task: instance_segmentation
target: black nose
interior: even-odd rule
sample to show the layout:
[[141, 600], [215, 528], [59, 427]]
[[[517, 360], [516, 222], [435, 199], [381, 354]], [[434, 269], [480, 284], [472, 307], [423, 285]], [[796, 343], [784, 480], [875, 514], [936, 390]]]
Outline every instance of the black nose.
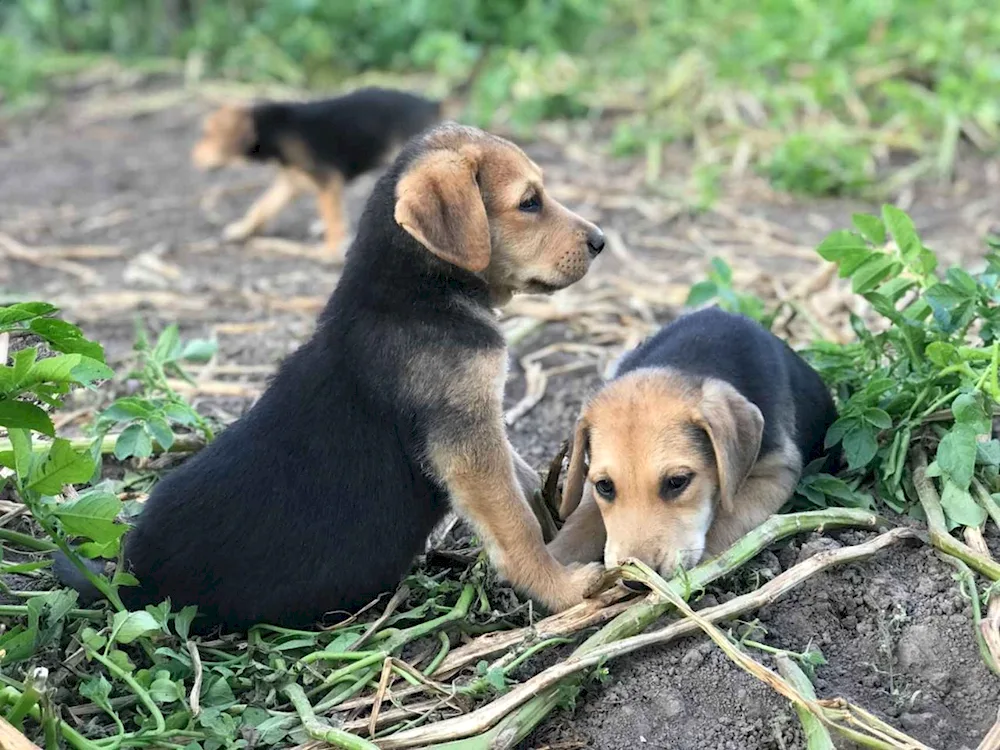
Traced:
[[605, 246], [605, 235], [599, 228], [595, 227], [587, 233], [587, 241], [589, 252], [592, 258], [596, 258], [601, 253]]
[[627, 588], [632, 591], [642, 593], [649, 591], [648, 586], [642, 582], [630, 580], [623, 580], [622, 582], [625, 586]]

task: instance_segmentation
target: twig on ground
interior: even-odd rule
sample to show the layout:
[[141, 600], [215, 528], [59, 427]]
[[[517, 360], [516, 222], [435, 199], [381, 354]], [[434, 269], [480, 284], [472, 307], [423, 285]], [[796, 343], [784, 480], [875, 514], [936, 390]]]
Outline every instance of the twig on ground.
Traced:
[[194, 674], [194, 679], [189, 698], [191, 713], [195, 718], [201, 713], [200, 702], [200, 696], [203, 679], [203, 669], [199, 651], [197, 645], [194, 641], [188, 640], [186, 646], [192, 660], [192, 667]]
[[284, 687], [283, 691], [293, 705], [306, 731], [313, 739], [325, 742], [335, 747], [344, 748], [348, 750], [379, 750], [378, 746], [352, 733], [333, 727], [317, 718], [313, 709], [300, 685], [293, 683]]
[[[828, 730], [821, 721], [808, 710], [797, 704], [795, 708], [806, 736], [807, 750], [835, 750], [835, 746]], [[776, 655], [775, 660], [779, 672], [786, 681], [790, 684], [805, 698], [812, 701], [817, 699], [813, 686], [808, 677], [787, 653], [783, 652]]]

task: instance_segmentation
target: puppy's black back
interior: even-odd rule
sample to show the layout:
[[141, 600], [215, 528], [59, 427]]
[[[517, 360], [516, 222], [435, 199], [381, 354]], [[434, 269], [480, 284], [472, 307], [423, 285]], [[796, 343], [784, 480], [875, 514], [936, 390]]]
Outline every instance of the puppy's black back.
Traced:
[[639, 368], [671, 367], [697, 377], [713, 377], [726, 381], [759, 408], [764, 418], [764, 430], [760, 454], [765, 455], [778, 446], [780, 410], [793, 408], [795, 413], [795, 441], [806, 464], [824, 454], [824, 438], [829, 425], [837, 418], [835, 406], [829, 391], [816, 372], [784, 342], [751, 319], [712, 307], [682, 316], [666, 326], [622, 359], [617, 370], [617, 376]]
[[364, 88], [336, 98], [303, 103], [271, 103], [259, 105], [252, 110], [258, 139], [250, 154], [260, 159], [276, 159], [289, 166], [305, 166], [291, 161], [287, 143], [296, 139], [308, 149], [312, 169], [336, 170], [348, 181], [379, 165], [389, 151], [437, 122], [441, 115], [441, 104], [407, 92], [378, 88]]
[[215, 441], [157, 485], [126, 542], [126, 560], [141, 586], [122, 589], [123, 600], [132, 609], [170, 597], [175, 608], [195, 603], [208, 622], [241, 629], [258, 622], [305, 627], [330, 610], [353, 611], [398, 584], [447, 508], [447, 492], [424, 470], [428, 425], [441, 421], [440, 405], [412, 387], [415, 360], [429, 357], [443, 377], [480, 351], [505, 347], [501, 332], [485, 316], [469, 315], [470, 306], [490, 310], [485, 281], [435, 260], [393, 221], [394, 187], [400, 172], [416, 153], [414, 144], [375, 186], [336, 290], [321, 315], [313, 338], [286, 359], [260, 400]]

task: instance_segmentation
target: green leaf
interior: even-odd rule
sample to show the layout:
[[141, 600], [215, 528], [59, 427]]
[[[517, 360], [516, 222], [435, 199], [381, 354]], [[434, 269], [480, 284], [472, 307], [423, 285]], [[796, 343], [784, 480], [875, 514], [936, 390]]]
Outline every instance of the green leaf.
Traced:
[[87, 542], [78, 546], [77, 551], [80, 555], [89, 559], [100, 558], [112, 559], [117, 558], [120, 547], [118, 539], [107, 542]]
[[59, 309], [49, 303], [41, 302], [24, 302], [5, 307], [0, 307], [0, 326], [6, 326], [55, 312]]
[[928, 359], [935, 365], [942, 368], [959, 363], [961, 360], [957, 349], [954, 345], [944, 342], [936, 342], [929, 343], [925, 349], [925, 353]]
[[949, 520], [955, 525], [978, 527], [986, 520], [986, 512], [975, 500], [967, 489], [958, 485], [949, 479], [945, 479], [941, 499], [941, 506]]
[[132, 424], [122, 431], [116, 442], [114, 454], [121, 461], [133, 456], [143, 458], [152, 455], [152, 442], [149, 436], [141, 424]]
[[940, 466], [936, 460], [930, 463], [926, 469], [925, 476], [933, 478], [940, 477], [942, 476], [942, 472]]
[[127, 673], [131, 673], [135, 671], [135, 666], [131, 661], [126, 653], [119, 649], [112, 649], [108, 654], [108, 658], [120, 668]]
[[190, 626], [197, 614], [197, 607], [192, 605], [184, 608], [174, 616], [174, 627], [175, 631], [180, 638], [185, 641], [189, 638], [190, 630]]
[[901, 267], [898, 261], [888, 255], [876, 254], [869, 258], [851, 274], [852, 282], [852, 290], [857, 294], [864, 294], [875, 289], [888, 276], [898, 273]]
[[71, 375], [75, 383], [82, 385], [88, 385], [97, 380], [106, 380], [112, 378], [114, 374], [109, 367], [99, 360], [84, 356], [82, 356], [79, 364], [73, 368]]
[[985, 442], [977, 442], [977, 464], [987, 466], [1000, 467], [1000, 442], [996, 439], [992, 439]]
[[78, 327], [62, 320], [49, 318], [39, 318], [31, 321], [29, 328], [48, 342], [57, 351], [80, 354], [103, 363], [105, 359], [103, 347], [98, 343], [86, 339]]
[[97, 677], [88, 679], [80, 684], [78, 688], [80, 694], [109, 714], [113, 714], [114, 712], [110, 702], [110, 698], [112, 690], [112, 685], [102, 674]]
[[851, 429], [858, 424], [858, 420], [854, 417], [842, 417], [836, 420], [830, 427], [827, 432], [825, 440], [825, 448], [830, 448], [843, 440], [845, 434]]
[[687, 307], [697, 307], [706, 303], [717, 296], [718, 292], [717, 285], [711, 281], [704, 281], [694, 284], [690, 290], [685, 305]]
[[174, 443], [175, 437], [169, 425], [166, 420], [159, 416], [154, 416], [145, 424], [148, 434], [165, 450], [169, 450]]
[[111, 583], [116, 586], [124, 586], [129, 587], [134, 586], [138, 586], [139, 582], [137, 578], [131, 574], [120, 570], [116, 570]]
[[155, 412], [155, 407], [144, 399], [133, 397], [123, 397], [114, 402], [100, 414], [99, 420], [109, 420], [114, 422], [129, 421], [133, 419], [146, 419]]
[[893, 237], [903, 259], [908, 263], [917, 260], [922, 249], [922, 244], [911, 219], [905, 212], [893, 206], [887, 204], [882, 207], [882, 216], [886, 226]]
[[883, 410], [878, 408], [869, 408], [864, 411], [864, 416], [865, 420], [874, 426], [879, 429], [890, 429], [892, 426], [892, 420], [889, 414]]
[[105, 544], [119, 539], [127, 530], [127, 526], [115, 522], [122, 509], [122, 503], [115, 494], [99, 490], [92, 490], [71, 501], [61, 503], [55, 507], [54, 512], [69, 535], [84, 537], [100, 544]]
[[956, 424], [942, 439], [939, 444], [936, 456], [936, 460], [942, 471], [944, 476], [950, 480], [961, 489], [967, 489], [972, 480], [977, 454], [976, 432], [966, 425]]
[[837, 263], [846, 258], [856, 256], [862, 252], [867, 256], [871, 251], [863, 237], [854, 232], [847, 230], [839, 230], [830, 234], [821, 242], [816, 251], [823, 259]]
[[30, 473], [34, 458], [31, 434], [27, 429], [9, 429], [8, 433], [12, 445], [13, 463], [13, 468], [15, 472], [22, 481], [27, 481]]
[[204, 339], [193, 339], [184, 346], [179, 357], [181, 360], [193, 362], [207, 362], [218, 352], [218, 342]]
[[63, 486], [84, 483], [91, 479], [96, 464], [88, 452], [77, 452], [67, 440], [55, 438], [44, 459], [37, 466], [29, 478], [28, 488], [44, 495], [54, 495], [59, 493]]
[[886, 228], [882, 221], [878, 217], [867, 214], [856, 213], [852, 215], [852, 222], [864, 238], [873, 244], [880, 246], [885, 244], [886, 240]]
[[48, 414], [38, 406], [24, 401], [14, 401], [0, 398], [0, 426], [9, 429], [29, 429], [50, 436], [54, 436], [55, 428]]
[[186, 404], [171, 403], [164, 407], [163, 411], [170, 420], [178, 424], [186, 426], [194, 426], [198, 424], [199, 416], [196, 411]]
[[160, 626], [152, 615], [146, 611], [132, 612], [121, 611], [116, 613], [112, 624], [112, 637], [114, 641], [123, 644], [131, 643], [139, 638], [161, 632]]
[[76, 381], [72, 374], [74, 369], [81, 363], [83, 356], [78, 354], [63, 354], [44, 359], [36, 363], [21, 382], [22, 386], [45, 382], [60, 383], [72, 383]]
[[170, 679], [170, 673], [164, 670], [156, 672], [156, 677], [149, 688], [149, 694], [157, 704], [167, 704], [175, 702], [179, 700], [183, 697], [183, 692], [176, 682]]
[[952, 267], [946, 273], [946, 278], [950, 285], [964, 295], [966, 299], [970, 299], [974, 297], [978, 294], [979, 288], [977, 282], [969, 273], [962, 269], [957, 267]]
[[981, 398], [977, 395], [966, 393], [958, 395], [952, 404], [952, 410], [956, 423], [968, 425], [976, 434], [989, 434], [992, 428], [992, 421], [982, 404]]
[[178, 358], [181, 350], [179, 331], [176, 324], [171, 324], [165, 328], [159, 337], [152, 351], [152, 358], [157, 362], [162, 364], [174, 361]]
[[234, 693], [226, 680], [221, 677], [213, 681], [211, 685], [205, 693], [203, 693], [201, 702], [203, 706], [218, 708], [223, 710], [235, 704], [236, 700]]
[[733, 276], [731, 268], [724, 259], [715, 256], [710, 262], [711, 270], [711, 274], [718, 278], [724, 285], [728, 286], [732, 284]]
[[16, 385], [24, 381], [37, 360], [37, 350], [33, 347], [26, 347], [26, 348], [14, 353], [12, 357], [13, 363], [13, 381], [12, 385]]
[[842, 443], [845, 457], [848, 462], [850, 471], [866, 467], [876, 455], [878, 448], [875, 432], [872, 428], [866, 425], [858, 425], [849, 430], [844, 436]]

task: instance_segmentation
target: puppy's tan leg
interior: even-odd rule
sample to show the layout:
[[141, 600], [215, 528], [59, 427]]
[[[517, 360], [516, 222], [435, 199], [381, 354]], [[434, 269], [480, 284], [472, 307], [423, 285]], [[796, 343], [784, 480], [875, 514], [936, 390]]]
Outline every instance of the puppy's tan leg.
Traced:
[[325, 228], [325, 244], [330, 253], [337, 253], [346, 236], [346, 223], [343, 204], [343, 193], [344, 181], [341, 175], [333, 174], [319, 189], [317, 195], [317, 207]]
[[482, 435], [474, 446], [442, 443], [432, 448], [431, 461], [447, 486], [451, 499], [457, 510], [477, 528], [494, 564], [502, 576], [516, 587], [523, 590], [551, 609], [562, 610], [579, 602], [589, 593], [600, 577], [602, 566], [597, 564], [580, 567], [567, 567], [560, 564], [545, 547], [541, 528], [523, 493], [501, 421], [497, 419], [500, 434]]
[[720, 507], [706, 537], [706, 556], [718, 555], [747, 533], [758, 526], [779, 510], [793, 493], [801, 474], [801, 461], [797, 450], [789, 444], [785, 449], [771, 454], [758, 462], [736, 496], [731, 513], [726, 513]]
[[591, 487], [587, 485], [580, 504], [569, 517], [552, 542], [548, 543], [548, 549], [558, 561], [564, 564], [593, 562], [603, 559], [606, 540], [606, 529]]
[[228, 241], [243, 241], [255, 234], [274, 218], [301, 193], [304, 187], [302, 180], [286, 171], [281, 171], [273, 184], [251, 206], [241, 219], [226, 226], [223, 232], [223, 238]]

